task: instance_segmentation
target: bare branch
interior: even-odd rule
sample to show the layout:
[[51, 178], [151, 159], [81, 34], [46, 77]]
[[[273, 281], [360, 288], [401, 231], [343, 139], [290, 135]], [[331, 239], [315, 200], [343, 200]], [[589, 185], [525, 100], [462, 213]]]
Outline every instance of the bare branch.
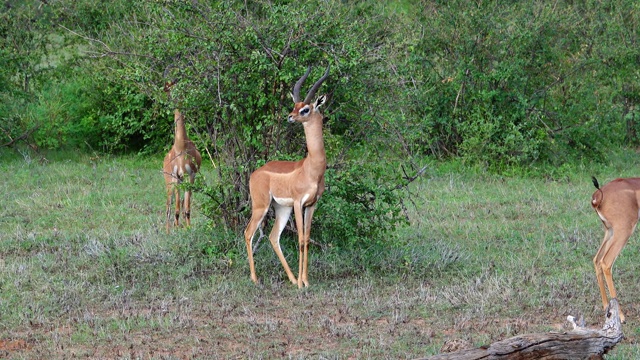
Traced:
[[0, 144], [0, 147], [8, 147], [12, 146], [17, 142], [21, 140], [25, 140], [35, 131], [39, 128], [39, 125], [37, 125], [32, 128], [26, 131], [22, 134], [16, 138], [12, 138], [10, 132], [4, 129], [5, 128], [0, 128], [2, 131], [10, 140], [9, 142], [2, 144]]
[[154, 60], [158, 60], [154, 57], [149, 55], [117, 51], [112, 50], [106, 43], [98, 39], [91, 38], [85, 35], [80, 34], [62, 25], [58, 25], [72, 34], [82, 38], [90, 42], [99, 44], [107, 50], [104, 52], [97, 52], [87, 51], [86, 54], [96, 54], [90, 57], [103, 57], [117, 55], [122, 55], [134, 57], [140, 57]]
[[406, 172], [403, 165], [402, 167], [403, 175], [404, 173], [403, 179], [407, 181], [405, 184], [398, 184], [394, 189], [394, 190], [398, 190], [403, 188], [407, 188], [409, 184], [415, 180], [423, 174], [426, 170], [428, 166], [429, 165], [425, 165], [413, 176], [408, 176]]

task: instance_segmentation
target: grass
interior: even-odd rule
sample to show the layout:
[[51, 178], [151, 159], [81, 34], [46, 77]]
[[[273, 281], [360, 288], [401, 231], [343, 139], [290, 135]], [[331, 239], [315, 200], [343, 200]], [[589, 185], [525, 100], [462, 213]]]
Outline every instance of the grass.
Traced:
[[[552, 174], [555, 180], [532, 177], [503, 177], [453, 164], [434, 164], [428, 175], [412, 184], [411, 225], [395, 234], [404, 246], [379, 252], [363, 246], [362, 251], [311, 250], [310, 288], [299, 290], [291, 285], [265, 240], [255, 257], [260, 286], [255, 286], [250, 280], [241, 235], [231, 236], [206, 226], [206, 217], [199, 213], [197, 193], [194, 200], [193, 227], [164, 234], [164, 195], [160, 158], [93, 156], [71, 153], [47, 154], [47, 162], [4, 149], [0, 154], [0, 171], [5, 174], [0, 184], [4, 199], [0, 212], [0, 356], [15, 359], [68, 357], [166, 359], [199, 358], [418, 358], [438, 353], [445, 341], [461, 339], [478, 346], [519, 334], [562, 329], [567, 315], [584, 315], [588, 325], [600, 328], [604, 319], [591, 262], [604, 231], [588, 203], [593, 189], [589, 175], [596, 174], [602, 184], [618, 176], [633, 176], [640, 162], [634, 151], [616, 153], [606, 166], [584, 166]], [[616, 263], [613, 274], [628, 321], [623, 328], [626, 338], [606, 358], [610, 359], [634, 359], [640, 356], [640, 291], [637, 237], [633, 238]], [[216, 256], [202, 250], [223, 241], [231, 249], [227, 256]], [[291, 236], [283, 244], [290, 264], [297, 261]], [[204, 167], [202, 175], [208, 178], [214, 172]]]

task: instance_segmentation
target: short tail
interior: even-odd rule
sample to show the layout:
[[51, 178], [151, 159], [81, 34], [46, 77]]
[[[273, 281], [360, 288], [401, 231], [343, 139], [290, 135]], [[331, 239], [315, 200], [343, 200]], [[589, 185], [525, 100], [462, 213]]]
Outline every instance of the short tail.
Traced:
[[597, 190], [596, 191], [592, 196], [591, 204], [594, 209], [597, 209], [600, 205], [602, 201], [603, 197], [603, 192], [600, 188], [598, 180], [593, 175], [592, 177], [592, 181]]

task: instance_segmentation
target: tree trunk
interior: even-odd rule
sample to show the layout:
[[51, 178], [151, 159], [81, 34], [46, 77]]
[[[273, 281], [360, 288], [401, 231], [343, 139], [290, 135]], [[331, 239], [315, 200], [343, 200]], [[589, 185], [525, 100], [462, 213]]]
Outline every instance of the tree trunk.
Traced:
[[574, 324], [574, 330], [566, 332], [555, 332], [521, 335], [497, 342], [490, 345], [474, 349], [468, 349], [446, 354], [442, 354], [427, 358], [424, 360], [442, 360], [446, 359], [465, 360], [481, 359], [485, 360], [504, 359], [514, 360], [543, 359], [547, 360], [558, 359], [602, 359], [603, 355], [623, 339], [619, 315], [619, 306], [616, 299], [612, 299], [606, 312], [605, 324], [602, 329], [588, 329]]

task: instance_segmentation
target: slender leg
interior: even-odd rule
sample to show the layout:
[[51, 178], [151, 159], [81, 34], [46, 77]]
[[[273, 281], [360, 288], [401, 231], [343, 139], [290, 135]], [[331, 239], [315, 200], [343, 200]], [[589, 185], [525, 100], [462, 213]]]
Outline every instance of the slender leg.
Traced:
[[280, 237], [282, 232], [285, 227], [290, 215], [293, 208], [289, 207], [282, 206], [274, 202], [274, 206], [276, 217], [274, 225], [269, 237], [271, 244], [279, 259], [290, 281], [294, 284], [298, 284], [298, 281], [290, 269], [286, 260], [282, 252], [280, 244]]
[[303, 284], [303, 274], [304, 252], [304, 222], [302, 213], [303, 209], [301, 203], [294, 203], [294, 207], [295, 221], [298, 234], [299, 246], [299, 265], [298, 280], [297, 282], [298, 288], [301, 288], [307, 284]]
[[179, 190], [177, 186], [174, 186], [175, 202], [175, 217], [174, 226], [177, 227], [179, 226], [179, 219], [181, 207], [180, 194]]
[[253, 255], [252, 244], [253, 238], [257, 229], [260, 225], [262, 221], [268, 210], [269, 203], [267, 206], [263, 208], [252, 207], [252, 216], [249, 223], [246, 228], [244, 234], [248, 254], [248, 258], [250, 269], [250, 276], [253, 282], [257, 284], [258, 282], [257, 276], [255, 270]]
[[303, 267], [302, 280], [304, 286], [309, 286], [308, 279], [308, 251], [310, 240], [310, 235], [311, 225], [313, 214], [316, 206], [310, 206], [307, 208], [305, 208], [304, 215], [304, 245], [303, 243], [304, 251]]
[[[616, 259], [628, 241], [633, 231], [635, 224], [622, 224], [626, 226], [617, 226], [613, 228], [613, 233], [611, 239], [607, 243], [611, 245], [605, 246], [604, 256], [601, 259], [601, 265], [605, 280], [611, 297], [613, 298], [617, 298], [617, 294], [614, 285], [612, 275], [612, 267]], [[621, 322], [625, 322], [625, 316], [620, 309], [620, 318]]]
[[613, 233], [613, 229], [605, 229], [604, 239], [603, 240], [593, 260], [596, 276], [600, 292], [603, 305], [606, 308], [608, 301], [607, 295], [605, 287], [604, 277], [602, 265], [601, 263], [607, 248], [609, 245], [609, 240]]
[[186, 224], [187, 228], [191, 226], [190, 217], [191, 195], [191, 191], [185, 191], [184, 198], [184, 212]]
[[166, 229], [167, 235], [170, 231], [171, 215], [171, 204], [173, 196], [173, 192], [172, 185], [171, 183], [168, 183], [166, 187], [167, 191], [166, 212]]
[[[185, 216], [186, 226], [189, 227], [191, 226], [190, 216], [191, 200], [192, 191], [190, 190], [186, 190], [184, 196], [184, 208], [183, 206]], [[187, 171], [189, 175], [189, 181], [192, 186], [194, 184], [196, 172], [193, 171], [191, 166], [187, 166]]]

